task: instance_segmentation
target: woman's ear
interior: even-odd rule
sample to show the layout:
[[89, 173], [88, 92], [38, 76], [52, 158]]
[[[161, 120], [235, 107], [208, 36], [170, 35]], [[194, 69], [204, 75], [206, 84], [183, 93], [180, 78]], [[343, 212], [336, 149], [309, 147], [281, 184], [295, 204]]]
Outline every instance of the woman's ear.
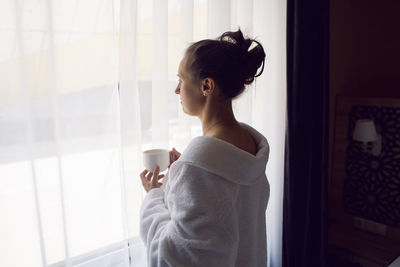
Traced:
[[202, 93], [204, 96], [208, 96], [212, 94], [214, 94], [213, 93], [215, 89], [215, 83], [214, 79], [210, 78], [206, 78], [202, 80], [202, 84], [201, 89], [202, 87]]

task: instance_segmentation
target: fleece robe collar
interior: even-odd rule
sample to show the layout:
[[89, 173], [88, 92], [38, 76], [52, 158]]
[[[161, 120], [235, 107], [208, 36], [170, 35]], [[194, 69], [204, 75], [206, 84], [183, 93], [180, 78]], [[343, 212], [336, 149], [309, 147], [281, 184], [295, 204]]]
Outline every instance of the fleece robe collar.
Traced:
[[242, 123], [242, 126], [246, 128], [253, 137], [257, 144], [257, 152], [255, 156], [225, 141], [214, 137], [204, 136], [194, 137], [182, 154], [178, 161], [179, 162], [186, 162], [198, 166], [240, 185], [252, 185], [257, 183], [261, 179], [265, 179], [265, 170], [269, 155], [269, 145], [265, 137], [249, 125]]

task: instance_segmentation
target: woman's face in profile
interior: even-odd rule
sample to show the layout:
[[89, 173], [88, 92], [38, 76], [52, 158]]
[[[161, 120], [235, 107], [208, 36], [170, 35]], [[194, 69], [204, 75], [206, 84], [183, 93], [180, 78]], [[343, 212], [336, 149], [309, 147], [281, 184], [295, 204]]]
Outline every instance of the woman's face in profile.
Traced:
[[180, 99], [183, 111], [189, 115], [195, 116], [200, 114], [203, 105], [205, 101], [205, 99], [201, 91], [201, 82], [196, 82], [192, 79], [192, 75], [188, 71], [186, 67], [187, 61], [187, 55], [181, 61], [179, 65], [178, 72], [178, 76], [179, 80], [177, 88], [175, 89], [175, 93], [180, 95]]

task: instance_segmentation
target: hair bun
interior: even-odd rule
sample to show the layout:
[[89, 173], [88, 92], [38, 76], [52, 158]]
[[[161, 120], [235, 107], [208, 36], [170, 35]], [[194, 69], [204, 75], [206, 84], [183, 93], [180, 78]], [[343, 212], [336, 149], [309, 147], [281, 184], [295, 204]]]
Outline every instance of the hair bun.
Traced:
[[[240, 30], [233, 32], [226, 32], [216, 39], [207, 39], [201, 40], [190, 45], [185, 52], [186, 62], [186, 67], [191, 76], [194, 81], [199, 81], [206, 78], [213, 78], [221, 90], [221, 97], [223, 100], [236, 98], [245, 90], [246, 86], [252, 83], [254, 79], [262, 74], [264, 68], [265, 58], [264, 50], [261, 44], [253, 39], [245, 38]], [[257, 73], [260, 67], [263, 68]]]
[[[240, 65], [243, 66], [241, 73], [245, 84], [251, 84], [254, 80], [254, 78], [260, 76], [263, 72], [265, 60], [265, 53], [263, 48], [261, 44], [257, 41], [253, 39], [248, 38], [244, 38], [243, 34], [240, 29], [235, 32], [226, 32], [222, 34], [219, 40], [229, 46], [236, 48], [238, 60]], [[256, 44], [253, 48], [249, 49], [254, 42]], [[257, 74], [257, 70], [261, 67], [261, 69]]]

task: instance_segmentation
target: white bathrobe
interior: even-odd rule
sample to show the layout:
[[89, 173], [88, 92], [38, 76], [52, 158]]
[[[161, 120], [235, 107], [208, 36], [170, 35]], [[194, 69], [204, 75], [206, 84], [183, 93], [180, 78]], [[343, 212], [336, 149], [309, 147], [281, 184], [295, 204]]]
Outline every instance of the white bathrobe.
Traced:
[[265, 213], [269, 197], [269, 185], [265, 173], [265, 169], [269, 154], [269, 146], [265, 137], [249, 126], [244, 124], [258, 144], [256, 157], [226, 142], [216, 138], [204, 136], [200, 136], [193, 139], [177, 161], [172, 164], [170, 168], [168, 182], [165, 189], [157, 188], [150, 190], [143, 201], [140, 214], [141, 218], [140, 229], [141, 236], [147, 248], [147, 259], [150, 266], [220, 267], [233, 266], [247, 267], [258, 266], [266, 267], [267, 263], [266, 232]]

